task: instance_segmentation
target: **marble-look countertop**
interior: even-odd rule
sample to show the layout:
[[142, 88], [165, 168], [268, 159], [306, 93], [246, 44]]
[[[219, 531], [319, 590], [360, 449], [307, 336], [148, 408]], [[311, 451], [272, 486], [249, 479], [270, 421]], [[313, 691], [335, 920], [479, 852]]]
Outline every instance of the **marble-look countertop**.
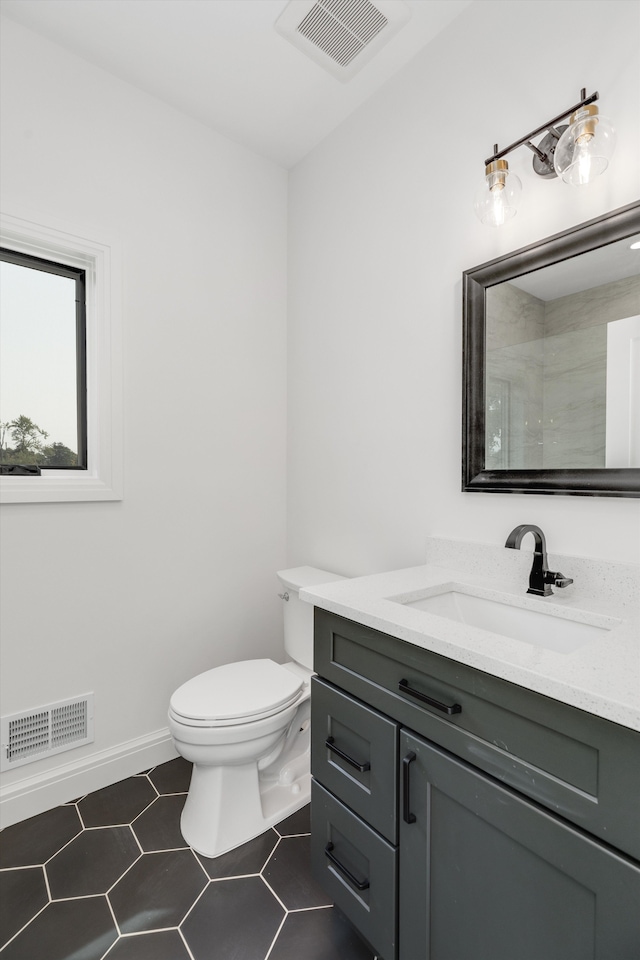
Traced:
[[[640, 731], [640, 612], [637, 602], [622, 602], [609, 596], [594, 598], [570, 587], [545, 599], [526, 594], [527, 581], [517, 583], [490, 581], [463, 568], [427, 564], [390, 572], [339, 581], [300, 590], [301, 599], [336, 614], [619, 724]], [[404, 605], [402, 601], [415, 599], [447, 584], [460, 584], [479, 595], [498, 598], [504, 602], [607, 628], [607, 632], [572, 652], [562, 653], [533, 644], [512, 639]]]

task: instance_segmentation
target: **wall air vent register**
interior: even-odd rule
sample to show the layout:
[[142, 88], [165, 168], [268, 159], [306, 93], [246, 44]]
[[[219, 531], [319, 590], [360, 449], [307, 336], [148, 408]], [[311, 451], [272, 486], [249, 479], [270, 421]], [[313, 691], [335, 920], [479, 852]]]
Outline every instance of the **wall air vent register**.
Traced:
[[5, 771], [82, 745], [93, 741], [94, 694], [89, 694], [0, 718], [2, 747], [0, 757], [0, 770]]
[[340, 80], [347, 81], [367, 63], [392, 37], [410, 17], [409, 8], [400, 0], [329, 0], [291, 0], [276, 22], [276, 31]]

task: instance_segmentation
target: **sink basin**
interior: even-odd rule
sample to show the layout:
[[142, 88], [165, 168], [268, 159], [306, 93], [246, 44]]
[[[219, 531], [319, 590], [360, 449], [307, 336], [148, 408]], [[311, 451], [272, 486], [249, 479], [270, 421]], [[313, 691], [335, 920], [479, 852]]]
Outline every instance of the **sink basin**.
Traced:
[[596, 625], [575, 619], [568, 619], [555, 613], [519, 606], [467, 592], [461, 587], [448, 588], [414, 600], [402, 600], [391, 598], [408, 607], [494, 633], [509, 638], [561, 653], [570, 653], [595, 640], [603, 638], [618, 622], [613, 618], [595, 617], [606, 625]]

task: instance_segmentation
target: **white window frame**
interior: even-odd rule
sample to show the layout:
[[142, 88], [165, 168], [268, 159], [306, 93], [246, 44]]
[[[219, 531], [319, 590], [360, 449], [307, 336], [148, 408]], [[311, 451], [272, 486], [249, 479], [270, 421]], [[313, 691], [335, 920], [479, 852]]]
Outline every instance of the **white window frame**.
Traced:
[[112, 240], [94, 240], [92, 230], [81, 230], [49, 221], [45, 224], [7, 214], [0, 214], [0, 245], [24, 253], [84, 269], [86, 273], [86, 332], [87, 396], [87, 469], [74, 471], [47, 469], [39, 476], [0, 476], [0, 503], [121, 500], [123, 496], [122, 335], [121, 312], [121, 277], [119, 244]]

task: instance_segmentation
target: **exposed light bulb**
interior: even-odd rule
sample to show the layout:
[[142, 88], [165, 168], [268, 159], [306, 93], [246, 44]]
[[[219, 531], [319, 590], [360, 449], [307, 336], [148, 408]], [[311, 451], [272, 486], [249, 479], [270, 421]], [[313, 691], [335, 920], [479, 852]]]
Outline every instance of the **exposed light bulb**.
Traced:
[[507, 161], [502, 158], [486, 165], [484, 183], [478, 192], [475, 202], [475, 211], [482, 223], [496, 227], [502, 226], [505, 222], [515, 216], [521, 191], [521, 183], [518, 177], [509, 171]]
[[570, 124], [562, 135], [555, 150], [554, 161], [555, 170], [564, 182], [577, 186], [584, 185], [590, 182], [605, 171], [615, 148], [615, 132], [611, 123], [607, 118], [599, 116], [598, 109], [593, 103], [577, 110], [570, 118]]
[[578, 185], [587, 184], [592, 178], [591, 168], [592, 164], [588, 149], [584, 149], [577, 143], [577, 148], [574, 161], [577, 165], [577, 171], [576, 173]]

